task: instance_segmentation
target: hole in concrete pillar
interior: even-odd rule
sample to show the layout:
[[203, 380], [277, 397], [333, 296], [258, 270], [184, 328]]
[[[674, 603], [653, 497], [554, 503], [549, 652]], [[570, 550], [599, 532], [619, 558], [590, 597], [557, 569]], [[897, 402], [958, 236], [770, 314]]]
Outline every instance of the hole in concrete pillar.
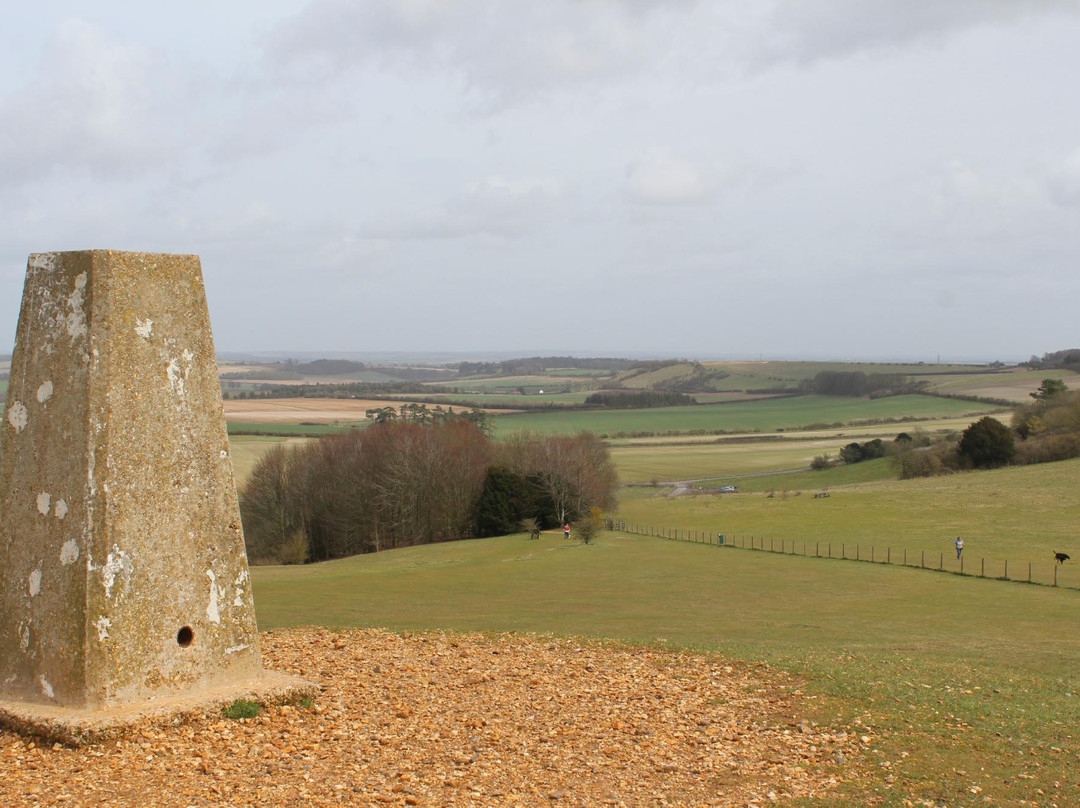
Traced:
[[193, 629], [189, 626], [183, 626], [177, 633], [176, 639], [179, 646], [183, 647], [187, 647], [191, 645], [194, 639], [194, 634]]

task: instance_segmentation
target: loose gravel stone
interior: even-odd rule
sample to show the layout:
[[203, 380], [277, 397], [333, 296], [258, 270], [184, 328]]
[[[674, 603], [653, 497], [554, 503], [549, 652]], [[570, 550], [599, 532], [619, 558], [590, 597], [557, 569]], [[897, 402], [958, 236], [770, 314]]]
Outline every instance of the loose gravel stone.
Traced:
[[401, 805], [432, 806], [738, 806], [782, 803], [790, 798], [822, 795], [844, 779], [856, 777], [857, 736], [807, 722], [805, 698], [784, 675], [765, 666], [740, 664], [709, 655], [561, 638], [305, 629], [269, 632], [262, 639], [265, 667], [317, 681], [324, 688], [313, 704], [269, 707], [255, 718], [232, 720], [210, 712], [178, 726], [136, 728], [127, 738], [76, 750], [0, 731], [0, 805], [169, 806]]

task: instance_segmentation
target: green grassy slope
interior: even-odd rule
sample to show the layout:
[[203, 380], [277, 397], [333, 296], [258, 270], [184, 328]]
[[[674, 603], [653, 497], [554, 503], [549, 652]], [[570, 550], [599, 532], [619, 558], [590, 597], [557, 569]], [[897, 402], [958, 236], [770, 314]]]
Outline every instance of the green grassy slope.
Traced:
[[1080, 795], [1075, 763], [1080, 747], [1074, 728], [1080, 717], [1080, 684], [1075, 662], [1080, 651], [1080, 635], [1075, 631], [1080, 592], [863, 564], [811, 559], [606, 534], [593, 547], [571, 545], [552, 535], [535, 542], [519, 536], [406, 549], [303, 568], [257, 568], [252, 572], [261, 628], [308, 624], [423, 629], [515, 631], [585, 635], [716, 651], [746, 659], [767, 661], [803, 675], [817, 711], [808, 718], [842, 725], [868, 736], [863, 777], [826, 804], [849, 805], [962, 804], [1019, 804], [1040, 789], [1071, 805]]
[[[623, 491], [617, 514], [628, 522], [761, 538], [812, 545], [819, 542], [876, 547], [879, 559], [887, 548], [929, 553], [936, 566], [941, 552], [948, 558], [955, 535], [965, 536], [968, 566], [985, 557], [992, 565], [987, 574], [1001, 575], [1003, 562], [1009, 560], [1015, 577], [1019, 564], [1033, 563], [1035, 580], [1052, 580], [1053, 552], [1064, 550], [1080, 561], [1080, 499], [1075, 495], [1080, 483], [1080, 459], [1063, 462], [905, 481], [883, 480], [833, 488], [828, 499], [814, 499], [809, 489], [800, 489], [794, 475], [769, 478], [778, 487], [764, 491], [752, 481], [736, 495], [671, 497], [662, 489], [628, 489]], [[1080, 584], [1080, 564], [1060, 568], [1061, 583]], [[813, 482], [816, 473], [808, 472], [800, 479]], [[855, 472], [866, 463], [848, 467]]]

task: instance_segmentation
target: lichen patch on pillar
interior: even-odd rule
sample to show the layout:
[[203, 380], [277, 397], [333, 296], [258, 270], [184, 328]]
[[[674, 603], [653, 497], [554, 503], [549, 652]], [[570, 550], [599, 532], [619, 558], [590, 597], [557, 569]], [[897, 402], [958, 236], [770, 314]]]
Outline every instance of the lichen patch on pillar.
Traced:
[[16, 433], [22, 432], [28, 424], [29, 420], [29, 414], [26, 406], [16, 399], [8, 406], [7, 419], [14, 429]]

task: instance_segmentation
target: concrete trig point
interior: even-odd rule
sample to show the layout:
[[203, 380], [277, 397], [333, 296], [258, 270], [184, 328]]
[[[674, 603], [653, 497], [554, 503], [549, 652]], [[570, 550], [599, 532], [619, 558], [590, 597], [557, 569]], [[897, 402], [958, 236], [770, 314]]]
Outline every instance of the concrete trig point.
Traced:
[[148, 717], [165, 718], [244, 696], [265, 701], [300, 697], [316, 691], [309, 683], [263, 670], [214, 349], [198, 257], [94, 250], [30, 255], [0, 439], [0, 720], [18, 729], [73, 743], [105, 739]]

